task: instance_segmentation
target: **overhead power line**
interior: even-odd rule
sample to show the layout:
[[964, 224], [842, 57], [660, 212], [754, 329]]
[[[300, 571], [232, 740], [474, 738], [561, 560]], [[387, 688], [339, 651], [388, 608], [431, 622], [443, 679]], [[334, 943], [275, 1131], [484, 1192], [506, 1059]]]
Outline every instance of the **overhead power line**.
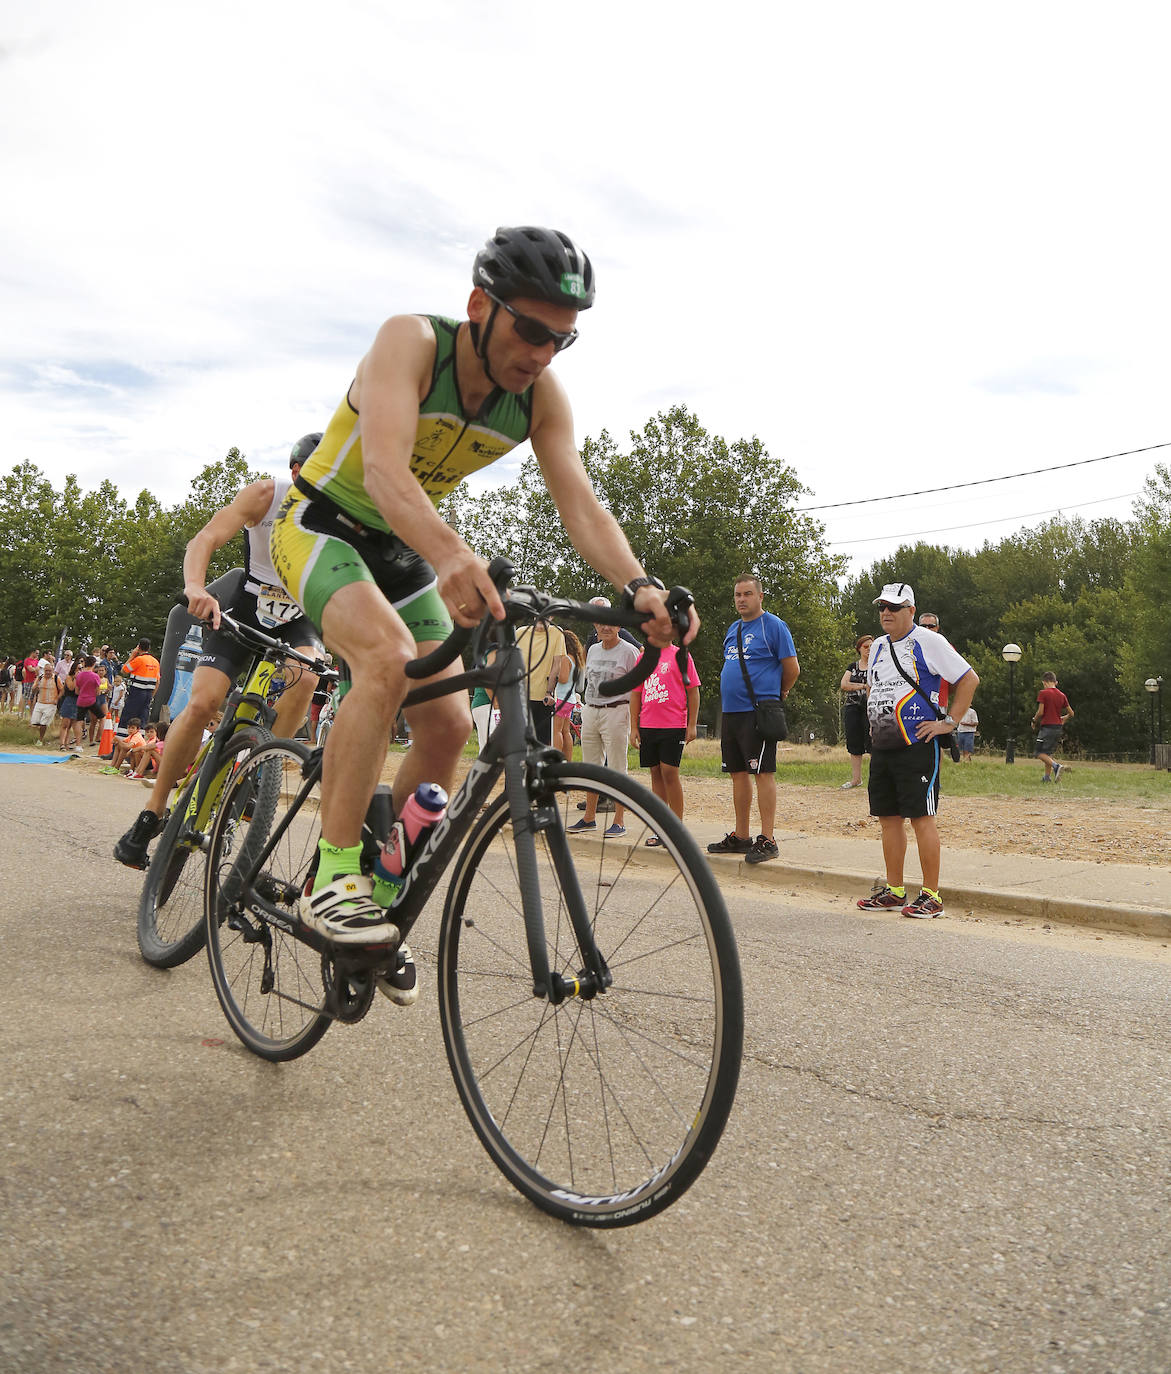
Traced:
[[888, 501], [927, 494], [933, 494], [1023, 478], [1029, 476], [1064, 470], [1126, 456], [1132, 456], [1171, 447], [1171, 441], [1132, 450], [1021, 472], [1006, 474], [1002, 476], [895, 494], [886, 494], [820, 506], [795, 508], [798, 513], [809, 513], [867, 504], [880, 501]]
[[926, 535], [932, 535], [977, 528], [1046, 516], [1134, 497], [1140, 493], [1132, 492], [1071, 505], [1066, 505], [1048, 510], [1012, 516], [1001, 516], [984, 521], [967, 523], [950, 527], [923, 529], [896, 535], [886, 534], [860, 539], [841, 541], [826, 541], [830, 548], [839, 548], [862, 544], [891, 541], [908, 538], [922, 538]]

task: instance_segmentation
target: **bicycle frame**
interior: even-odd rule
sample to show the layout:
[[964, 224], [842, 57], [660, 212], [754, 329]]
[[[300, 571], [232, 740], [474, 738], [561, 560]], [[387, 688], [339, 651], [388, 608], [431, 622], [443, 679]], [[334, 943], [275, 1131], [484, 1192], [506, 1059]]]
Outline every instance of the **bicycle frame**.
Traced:
[[[534, 997], [546, 998], [556, 1006], [570, 996], [592, 997], [610, 985], [610, 972], [594, 941], [592, 924], [555, 806], [533, 814], [531, 803], [540, 794], [543, 769], [562, 760], [560, 754], [529, 737], [525, 665], [522, 653], [510, 632], [492, 666], [431, 683], [408, 694], [406, 706], [480, 684], [494, 687], [500, 708], [500, 723], [450, 802], [444, 817], [435, 827], [411, 865], [391, 911], [405, 939], [503, 773], [512, 824]], [[550, 830], [550, 850], [569, 906], [569, 915], [584, 965], [576, 978], [566, 979], [549, 967], [534, 836], [535, 831]], [[295, 803], [244, 876], [241, 887], [248, 891], [321, 774], [321, 750], [315, 750], [304, 770], [304, 780]], [[293, 933], [306, 944], [356, 969], [385, 962], [385, 950], [342, 950], [309, 928], [299, 926]], [[289, 930], [288, 918], [257, 893], [262, 908], [254, 914]]]

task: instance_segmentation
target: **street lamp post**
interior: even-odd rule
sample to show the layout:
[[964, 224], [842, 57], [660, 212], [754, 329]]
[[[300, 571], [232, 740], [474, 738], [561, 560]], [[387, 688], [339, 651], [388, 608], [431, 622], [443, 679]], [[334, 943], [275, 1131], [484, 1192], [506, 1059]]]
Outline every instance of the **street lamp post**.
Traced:
[[1161, 676], [1148, 678], [1144, 684], [1150, 698], [1150, 763], [1153, 767], [1156, 762], [1156, 696], [1159, 697], [1158, 710], [1161, 724], [1161, 688], [1162, 680]]
[[1009, 724], [1005, 760], [1006, 764], [1015, 764], [1015, 707], [1014, 680], [1015, 666], [1022, 656], [1022, 649], [1017, 643], [1009, 643], [1002, 648], [1002, 658], [1009, 664]]

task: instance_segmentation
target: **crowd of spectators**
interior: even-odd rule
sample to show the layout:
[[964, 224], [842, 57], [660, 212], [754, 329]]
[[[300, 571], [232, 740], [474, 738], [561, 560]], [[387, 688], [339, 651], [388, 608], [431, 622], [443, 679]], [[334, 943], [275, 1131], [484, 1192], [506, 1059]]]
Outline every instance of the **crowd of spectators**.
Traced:
[[[140, 673], [143, 648], [149, 651], [149, 640], [143, 640], [128, 664], [108, 643], [93, 652], [87, 646], [76, 653], [70, 648], [63, 648], [56, 659], [48, 647], [31, 648], [25, 655], [0, 655], [0, 710], [19, 718], [27, 718], [34, 748], [51, 748], [77, 757], [87, 750], [100, 750], [106, 721], [117, 730], [124, 714], [131, 663]], [[139, 720], [147, 718], [154, 692], [139, 696]]]

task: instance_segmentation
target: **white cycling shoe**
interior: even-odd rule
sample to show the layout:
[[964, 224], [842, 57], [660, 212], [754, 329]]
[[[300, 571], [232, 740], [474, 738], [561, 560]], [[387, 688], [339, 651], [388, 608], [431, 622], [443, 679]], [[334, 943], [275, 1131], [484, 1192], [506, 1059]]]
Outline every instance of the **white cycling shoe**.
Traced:
[[387, 918], [386, 910], [373, 899], [373, 883], [371, 878], [361, 875], [340, 877], [311, 895], [301, 897], [299, 907], [300, 921], [334, 943], [362, 945], [398, 944], [401, 938], [399, 928]]
[[375, 985], [380, 992], [395, 1004], [403, 1007], [412, 1005], [418, 1000], [419, 992], [416, 967], [408, 945], [401, 943], [398, 948], [394, 971], [376, 976]]

